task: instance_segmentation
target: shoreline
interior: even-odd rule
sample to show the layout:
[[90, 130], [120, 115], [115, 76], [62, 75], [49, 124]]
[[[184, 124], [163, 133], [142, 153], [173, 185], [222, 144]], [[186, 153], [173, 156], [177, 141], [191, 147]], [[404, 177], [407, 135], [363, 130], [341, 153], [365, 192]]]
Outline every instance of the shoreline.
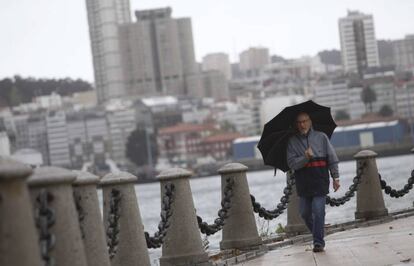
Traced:
[[[407, 155], [412, 153], [411, 150], [414, 146], [411, 142], [410, 143], [378, 145], [373, 147], [361, 148], [336, 149], [338, 157], [341, 162], [350, 161], [354, 160], [354, 155], [362, 150], [368, 149], [373, 151], [377, 153], [379, 158], [389, 157], [401, 155]], [[250, 159], [248, 160], [244, 160], [230, 161], [209, 166], [209, 168], [203, 169], [202, 173], [195, 171], [192, 178], [196, 179], [201, 178], [207, 178], [217, 176], [217, 169], [224, 165], [228, 163], [235, 162], [241, 163], [249, 167], [249, 172], [264, 171], [269, 170], [273, 170], [274, 168], [263, 164], [263, 159]], [[160, 181], [155, 178], [141, 178], [137, 180], [137, 184], [142, 184], [158, 182]]]

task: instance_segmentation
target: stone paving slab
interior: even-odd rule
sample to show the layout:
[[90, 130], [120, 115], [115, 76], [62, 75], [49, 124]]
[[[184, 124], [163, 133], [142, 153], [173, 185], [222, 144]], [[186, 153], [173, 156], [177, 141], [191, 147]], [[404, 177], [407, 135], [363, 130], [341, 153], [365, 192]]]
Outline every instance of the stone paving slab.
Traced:
[[313, 253], [312, 248], [310, 243], [300, 243], [271, 251], [258, 258], [238, 264], [237, 265], [251, 266], [280, 265], [291, 266], [295, 265], [302, 266], [337, 266], [354, 265], [367, 266], [414, 265], [414, 216], [396, 220], [382, 224], [339, 232], [326, 237], [326, 247], [325, 252], [319, 253]]

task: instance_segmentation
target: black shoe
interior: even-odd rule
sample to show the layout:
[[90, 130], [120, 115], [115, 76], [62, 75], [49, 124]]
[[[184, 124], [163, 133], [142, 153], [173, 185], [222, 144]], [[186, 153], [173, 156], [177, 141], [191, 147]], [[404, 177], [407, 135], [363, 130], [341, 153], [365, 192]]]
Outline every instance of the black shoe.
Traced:
[[318, 252], [322, 252], [324, 251], [324, 247], [323, 246], [319, 244], [315, 244], [313, 248], [313, 252], [317, 253]]

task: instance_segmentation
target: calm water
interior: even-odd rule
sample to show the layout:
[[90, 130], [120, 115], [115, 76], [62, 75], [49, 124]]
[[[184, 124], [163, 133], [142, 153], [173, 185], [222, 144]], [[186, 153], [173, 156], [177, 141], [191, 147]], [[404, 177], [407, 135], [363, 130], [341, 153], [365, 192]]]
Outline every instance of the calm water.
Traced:
[[[221, 183], [219, 175], [212, 177], [196, 179], [190, 181], [195, 207], [198, 213], [207, 223], [212, 223], [217, 216], [217, 212], [220, 208], [221, 194]], [[279, 202], [280, 197], [283, 196], [283, 189], [285, 186], [285, 174], [279, 170], [274, 177], [274, 171], [270, 170], [269, 171], [247, 172], [250, 191], [263, 206], [268, 209], [273, 209]], [[160, 187], [159, 183], [137, 185], [136, 190], [142, 218], [146, 230], [152, 235], [157, 229], [160, 212]], [[410, 176], [412, 169], [414, 169], [414, 155], [404, 155], [377, 159], [377, 166], [383, 178], [392, 187], [398, 189], [402, 188]], [[327, 207], [326, 223], [335, 223], [353, 220], [356, 207], [355, 197], [344, 205], [339, 207]], [[335, 193], [331, 191], [330, 195], [334, 197], [342, 197], [352, 183], [352, 179], [356, 174], [356, 164], [354, 160], [340, 163], [339, 167], [341, 179], [341, 189]], [[388, 195], [384, 195], [386, 206], [389, 211], [393, 211], [413, 206], [414, 196], [414, 191], [398, 199], [392, 199]], [[262, 231], [274, 232], [278, 223], [286, 225], [286, 215], [285, 213], [269, 223], [256, 216], [259, 232]], [[218, 249], [221, 238], [221, 233], [219, 232], [208, 238], [210, 250]], [[149, 250], [154, 263], [156, 265], [156, 258], [160, 256], [161, 249]]]

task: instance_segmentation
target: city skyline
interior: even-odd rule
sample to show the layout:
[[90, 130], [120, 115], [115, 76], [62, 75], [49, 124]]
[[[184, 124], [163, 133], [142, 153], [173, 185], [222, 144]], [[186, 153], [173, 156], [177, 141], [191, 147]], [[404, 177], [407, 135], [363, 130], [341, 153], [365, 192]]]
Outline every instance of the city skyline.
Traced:
[[[327, 49], [339, 49], [338, 19], [346, 15], [347, 9], [356, 10], [373, 15], [375, 24], [377, 39], [400, 39], [414, 31], [410, 26], [414, 20], [410, 13], [410, 7], [414, 8], [414, 3], [405, 0], [391, 6], [389, 1], [365, 1], [361, 3], [356, 1], [344, 1], [333, 3], [321, 0], [313, 1], [311, 6], [307, 1], [294, 1], [287, 3], [281, 1], [273, 2], [265, 1], [256, 9], [258, 13], [252, 13], [252, 5], [233, 1], [201, 3], [188, 1], [167, 1], [163, 0], [143, 1], [131, 1], [131, 11], [168, 6], [172, 8], [174, 17], [190, 17], [192, 21], [196, 58], [199, 63], [204, 55], [221, 51], [230, 55], [231, 62], [235, 62], [241, 52], [253, 46], [269, 47], [271, 54], [276, 54], [289, 58], [315, 54], [319, 51]], [[65, 77], [80, 78], [93, 82], [93, 71], [85, 2], [57, 1], [45, 1], [36, 4], [26, 0], [4, 3], [0, 12], [0, 30], [6, 37], [6, 41], [0, 43], [0, 57], [2, 61], [0, 68], [0, 78], [10, 77], [14, 75], [29, 76], [41, 78], [61, 78]], [[20, 13], [20, 19], [16, 21], [16, 13]]]

